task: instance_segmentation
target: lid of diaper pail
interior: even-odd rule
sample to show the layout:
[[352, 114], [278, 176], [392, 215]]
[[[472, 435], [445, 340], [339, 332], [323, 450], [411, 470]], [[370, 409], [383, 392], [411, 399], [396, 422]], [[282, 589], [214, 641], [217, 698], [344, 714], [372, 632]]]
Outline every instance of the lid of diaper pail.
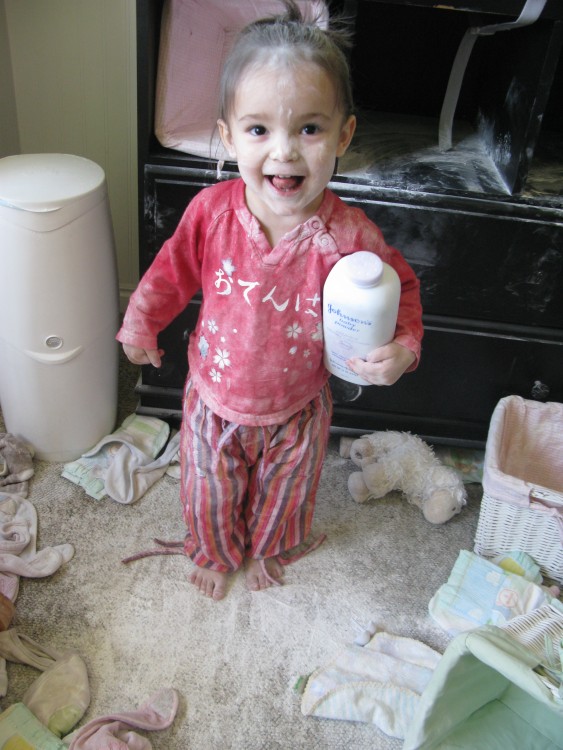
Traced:
[[32, 212], [44, 212], [55, 211], [88, 197], [105, 188], [105, 174], [102, 168], [91, 160], [78, 156], [66, 154], [24, 154], [0, 158], [0, 206]]

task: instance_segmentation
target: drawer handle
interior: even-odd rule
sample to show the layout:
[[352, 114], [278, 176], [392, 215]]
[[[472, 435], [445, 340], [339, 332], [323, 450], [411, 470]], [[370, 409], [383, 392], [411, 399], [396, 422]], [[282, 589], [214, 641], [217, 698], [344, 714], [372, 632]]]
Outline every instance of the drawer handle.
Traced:
[[545, 401], [549, 397], [550, 391], [549, 386], [545, 384], [538, 380], [536, 380], [533, 385], [531, 389], [531, 397], [535, 400], [541, 401]]

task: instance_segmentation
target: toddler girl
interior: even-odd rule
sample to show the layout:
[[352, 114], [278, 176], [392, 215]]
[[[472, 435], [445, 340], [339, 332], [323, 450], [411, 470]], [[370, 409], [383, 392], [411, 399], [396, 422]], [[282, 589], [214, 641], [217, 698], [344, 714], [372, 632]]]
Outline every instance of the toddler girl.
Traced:
[[228, 574], [244, 565], [249, 589], [259, 590], [281, 581], [283, 564], [291, 560], [291, 553], [309, 534], [331, 418], [331, 398], [323, 356], [321, 295], [328, 272], [343, 255], [362, 249], [376, 253], [397, 270], [403, 286], [395, 339], [363, 360], [350, 360], [350, 368], [374, 385], [390, 385], [418, 363], [422, 333], [418, 280], [398, 251], [386, 245], [379, 229], [358, 209], [347, 206], [327, 188], [338, 158], [345, 153], [355, 129], [348, 68], [339, 34], [303, 20], [294, 2], [286, 2], [286, 14], [249, 25], [241, 33], [225, 65], [221, 85], [219, 132], [230, 157], [237, 161], [240, 177], [205, 188], [191, 201], [173, 236], [165, 243], [132, 296], [118, 338], [132, 363], [160, 366], [162, 353], [156, 337], [183, 309], [200, 288], [203, 298], [198, 323], [188, 345], [189, 374], [184, 392], [181, 443], [181, 496], [187, 528], [184, 549], [197, 566], [189, 579], [204, 594], [216, 600], [225, 596]]

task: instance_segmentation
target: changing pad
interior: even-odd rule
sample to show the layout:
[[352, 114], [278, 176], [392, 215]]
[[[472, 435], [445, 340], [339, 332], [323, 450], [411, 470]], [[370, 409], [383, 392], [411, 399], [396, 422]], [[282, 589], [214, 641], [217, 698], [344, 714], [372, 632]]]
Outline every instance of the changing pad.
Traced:
[[[167, 0], [164, 5], [162, 17], [155, 108], [155, 134], [161, 145], [206, 158], [227, 160], [228, 156], [221, 144], [216, 126], [220, 76], [223, 65], [237, 35], [247, 24], [257, 19], [283, 12], [283, 5], [277, 0], [214, 0]], [[327, 23], [328, 15], [325, 3], [320, 0], [299, 0], [298, 4], [306, 18], [318, 18], [321, 24]]]

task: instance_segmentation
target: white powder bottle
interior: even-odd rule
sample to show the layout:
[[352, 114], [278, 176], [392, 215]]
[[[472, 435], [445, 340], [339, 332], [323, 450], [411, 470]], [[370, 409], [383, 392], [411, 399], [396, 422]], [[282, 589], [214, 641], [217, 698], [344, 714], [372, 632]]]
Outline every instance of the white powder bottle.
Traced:
[[372, 252], [358, 251], [340, 259], [331, 270], [325, 283], [323, 295], [324, 364], [331, 373], [346, 381], [368, 386], [369, 382], [361, 378], [346, 366], [346, 361], [353, 357], [365, 358], [370, 351], [388, 343], [394, 338], [401, 290], [400, 280], [396, 271]]

